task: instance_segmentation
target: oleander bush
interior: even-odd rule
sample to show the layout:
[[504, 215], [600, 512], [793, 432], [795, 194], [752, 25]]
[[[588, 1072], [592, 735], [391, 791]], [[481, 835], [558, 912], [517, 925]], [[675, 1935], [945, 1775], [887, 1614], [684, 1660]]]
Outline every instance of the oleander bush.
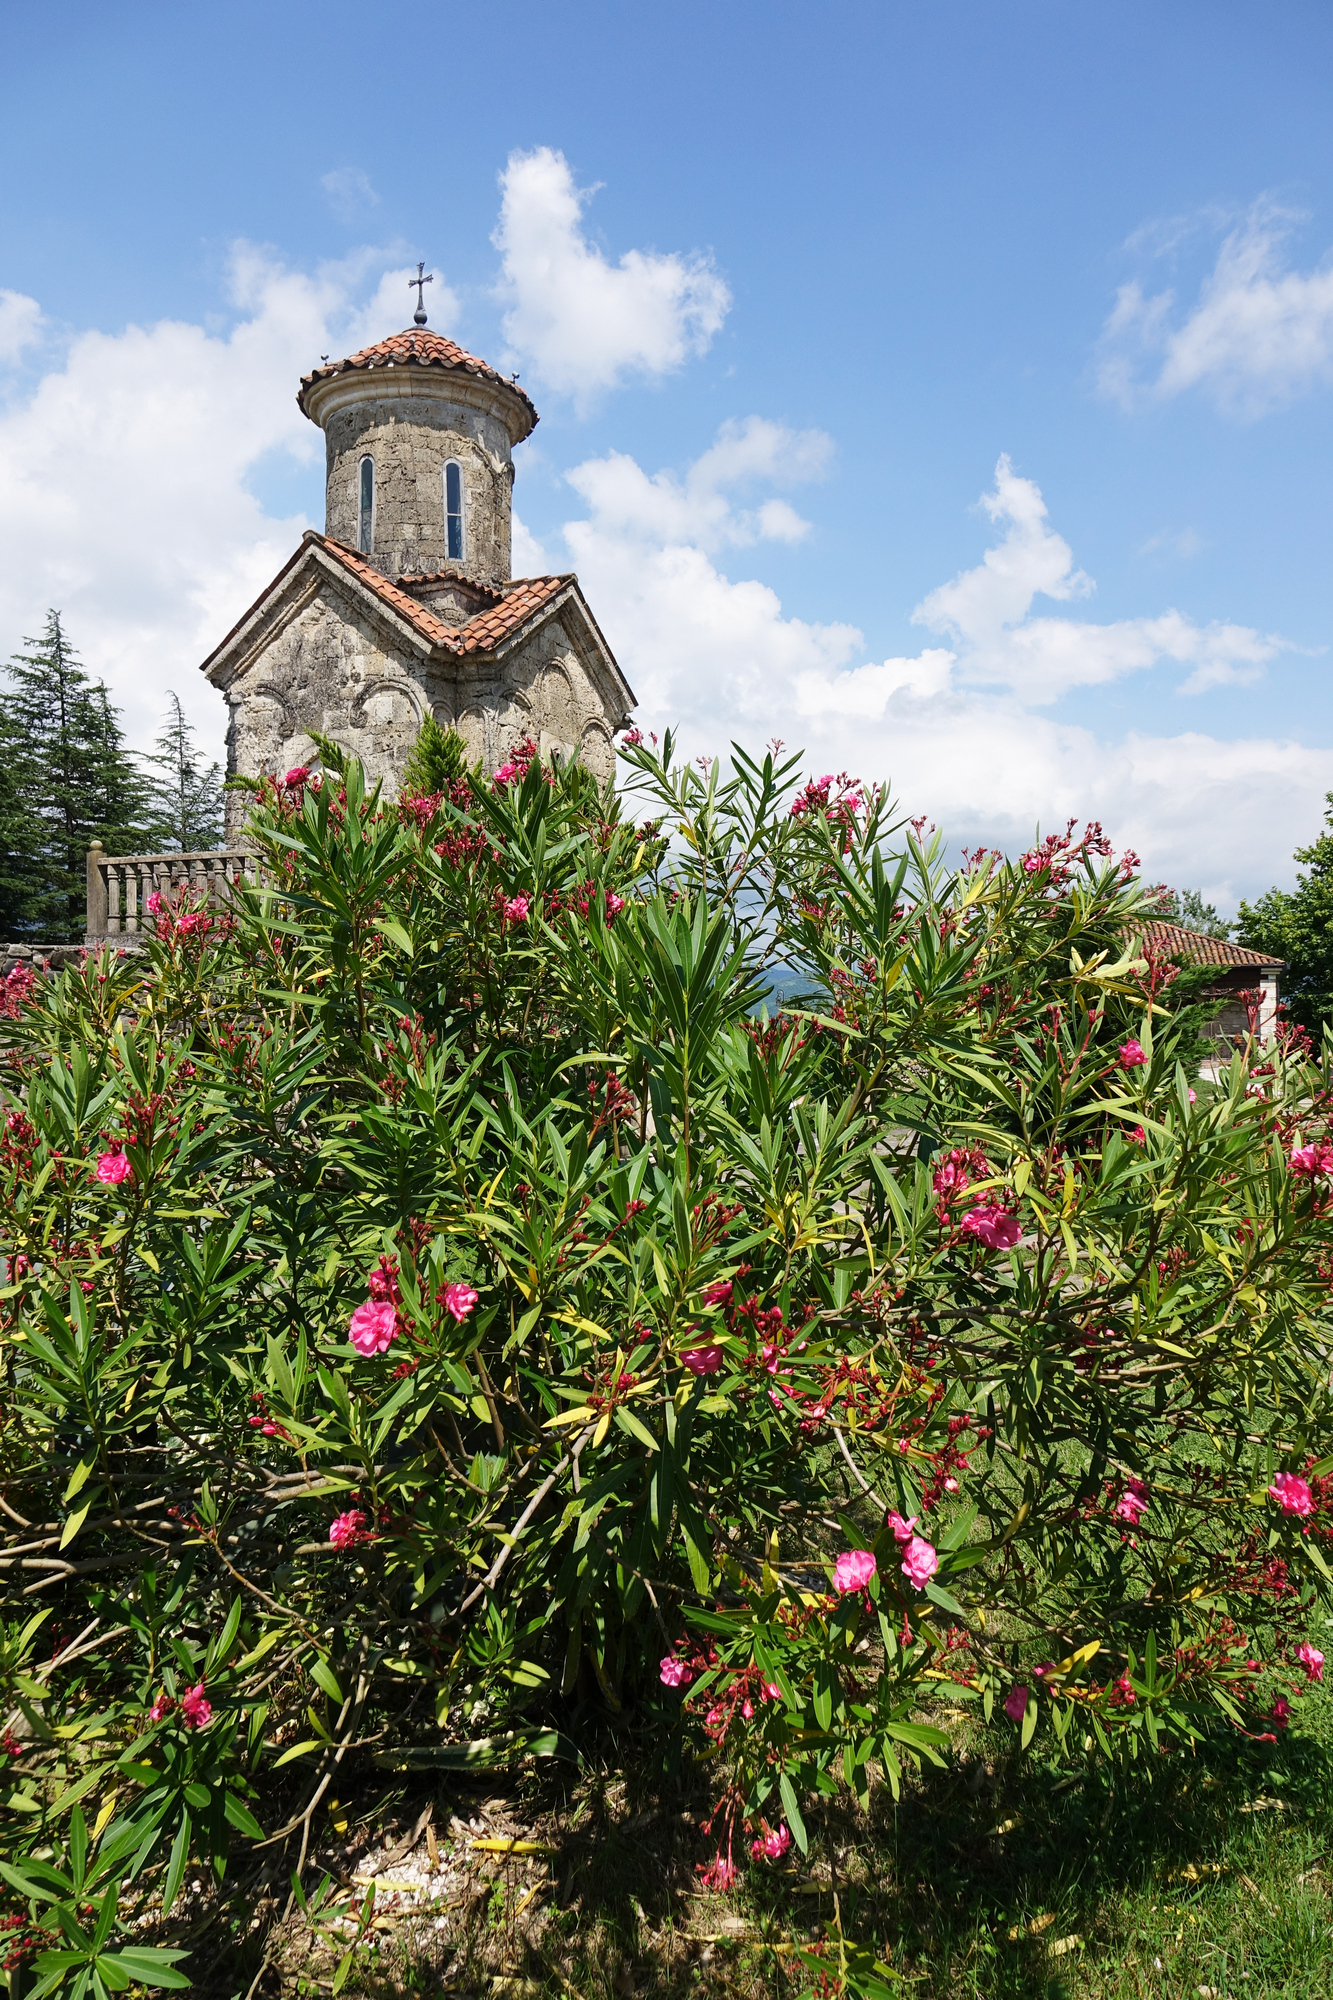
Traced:
[[[1048, 840], [1015, 863], [981, 850], [948, 867], [942, 842], [845, 777], [798, 787], [798, 759], [684, 765], [631, 738], [620, 797], [525, 750], [490, 782], [462, 773], [437, 794], [387, 801], [340, 755], [257, 788], [252, 829], [264, 876], [226, 909], [161, 902], [142, 953], [102, 953], [5, 1003], [0, 1214], [3, 1824], [11, 1976], [37, 1993], [189, 1984], [182, 1953], [140, 1941], [176, 1904], [187, 1867], [223, 1870], [268, 1840], [300, 1874], [323, 1803], [368, 1765], [400, 1772], [607, 1754], [667, 1775], [682, 1756], [707, 1759], [716, 1807], [701, 1872], [710, 1887], [804, 1846], [811, 1797], [901, 1783], [906, 1766], [951, 1755], [943, 1709], [969, 1703], [1062, 1756], [1136, 1768], [1220, 1729], [1273, 1738], [1324, 1663], [1309, 1636], [1330, 1600], [1333, 1464], [1328, 1452], [1333, 1074], [1294, 1040], [1240, 1046], [1215, 1086], [1186, 1072], [1193, 1031], [1136, 928], [1146, 909], [1131, 857], [1117, 865], [1097, 827]], [[849, 1941], [811, 1972], [827, 1991], [887, 1992], [871, 1953]]]

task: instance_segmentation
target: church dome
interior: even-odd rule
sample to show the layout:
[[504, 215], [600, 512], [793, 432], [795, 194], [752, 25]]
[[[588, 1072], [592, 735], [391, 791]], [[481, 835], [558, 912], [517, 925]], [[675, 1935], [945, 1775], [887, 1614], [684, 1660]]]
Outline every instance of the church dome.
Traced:
[[428, 328], [413, 327], [375, 343], [342, 360], [326, 363], [302, 376], [296, 402], [304, 414], [319, 423], [316, 406], [321, 402], [320, 386], [352, 371], [377, 371], [404, 366], [461, 373], [499, 387], [506, 401], [512, 398], [517, 407], [507, 412], [513, 445], [528, 436], [538, 421], [537, 409], [515, 379], [504, 375], [448, 338]]

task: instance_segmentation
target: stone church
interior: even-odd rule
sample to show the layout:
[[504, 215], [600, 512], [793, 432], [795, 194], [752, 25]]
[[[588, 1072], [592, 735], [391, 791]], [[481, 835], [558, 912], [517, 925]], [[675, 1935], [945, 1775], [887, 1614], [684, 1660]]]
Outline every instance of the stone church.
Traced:
[[[601, 781], [613, 775], [613, 734], [626, 725], [635, 700], [573, 575], [511, 577], [512, 451], [538, 423], [537, 411], [519, 384], [428, 328], [419, 305], [414, 327], [302, 377], [297, 405], [326, 434], [326, 532], [308, 531], [288, 562], [201, 667], [229, 704], [227, 774], [280, 773], [313, 757], [312, 730], [359, 756], [369, 776], [394, 791], [425, 715], [461, 733], [470, 756], [491, 772], [529, 735], [544, 754], [577, 755]], [[247, 810], [241, 795], [229, 794], [239, 818]]]

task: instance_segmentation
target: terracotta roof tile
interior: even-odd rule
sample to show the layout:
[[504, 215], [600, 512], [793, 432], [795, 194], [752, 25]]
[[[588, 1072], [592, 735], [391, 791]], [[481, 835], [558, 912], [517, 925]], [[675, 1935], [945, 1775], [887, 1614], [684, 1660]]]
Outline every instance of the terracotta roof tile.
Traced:
[[457, 629], [449, 626], [397, 585], [389, 581], [361, 555], [342, 543], [314, 533], [310, 538], [391, 607], [432, 644], [457, 650]]
[[477, 614], [456, 630], [460, 650], [466, 653], [491, 649], [519, 628], [535, 613], [575, 580], [574, 574], [517, 579], [506, 591], [500, 605]]
[[314, 535], [309, 537], [403, 617], [433, 645], [460, 655], [490, 650], [515, 631], [575, 579], [573, 573], [516, 580], [500, 592], [484, 587], [497, 601], [459, 626], [446, 624], [399, 586], [389, 581], [360, 554], [327, 537]]
[[1224, 968], [1280, 968], [1285, 962], [1227, 940], [1194, 932], [1184, 927], [1164, 922], [1151, 922], [1143, 927], [1144, 942], [1174, 961]]
[[413, 327], [376, 343], [344, 359], [322, 365], [302, 377], [296, 401], [304, 414], [308, 414], [306, 397], [313, 385], [349, 370], [365, 370], [405, 364], [461, 371], [499, 384], [523, 403], [530, 418], [529, 433], [538, 421], [538, 412], [524, 390], [510, 377], [504, 375], [448, 338], [431, 330]]

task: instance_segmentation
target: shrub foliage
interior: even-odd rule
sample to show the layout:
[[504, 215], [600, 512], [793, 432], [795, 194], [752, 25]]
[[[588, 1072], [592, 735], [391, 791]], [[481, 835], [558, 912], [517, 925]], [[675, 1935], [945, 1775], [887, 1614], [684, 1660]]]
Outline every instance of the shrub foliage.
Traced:
[[1138, 1759], [1218, 1726], [1274, 1735], [1323, 1661], [1308, 1639], [1328, 1595], [1329, 1072], [1282, 1045], [1240, 1048], [1215, 1089], [1186, 1074], [1168, 977], [1137, 945], [1142, 890], [1094, 829], [1009, 862], [983, 851], [946, 866], [942, 842], [845, 779], [797, 787], [795, 760], [678, 766], [669, 737], [660, 755], [632, 739], [622, 798], [522, 753], [496, 777], [389, 804], [338, 757], [260, 792], [252, 830], [266, 874], [227, 911], [167, 903], [140, 955], [103, 954], [11, 1003], [3, 1081], [1, 1322], [6, 1842], [15, 1953], [35, 1952], [40, 1987], [184, 1983], [172, 1959], [115, 1938], [139, 1895], [173, 1907], [186, 1866], [280, 1835], [299, 1868], [322, 1805], [358, 1768], [447, 1769], [606, 1746], [641, 1760], [709, 1753], [717, 1787], [706, 1880], [804, 1845], [810, 1798], [949, 1754], [943, 1709], [967, 1702], [1065, 1757]]

